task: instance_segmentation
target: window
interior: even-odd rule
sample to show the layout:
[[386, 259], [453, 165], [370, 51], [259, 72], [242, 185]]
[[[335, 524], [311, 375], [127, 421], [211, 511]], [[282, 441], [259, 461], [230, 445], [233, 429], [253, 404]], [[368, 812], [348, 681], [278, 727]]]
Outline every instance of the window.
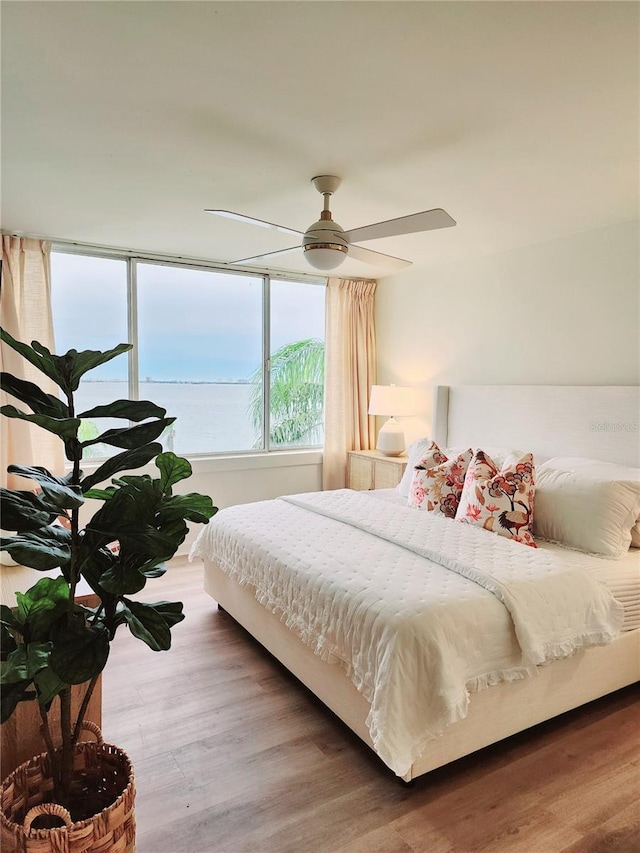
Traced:
[[[52, 305], [56, 350], [61, 354], [70, 349], [82, 350], [86, 349], [107, 350], [115, 345], [129, 340], [127, 325], [127, 262], [122, 259], [55, 253], [51, 253]], [[94, 369], [82, 379], [76, 397], [76, 415], [112, 400], [127, 398], [129, 394], [128, 361], [124, 355]], [[89, 440], [108, 429], [122, 426], [122, 421], [104, 418], [99, 423], [90, 419], [81, 419], [80, 440]], [[86, 447], [85, 459], [112, 455], [119, 450], [108, 445], [99, 444]]]
[[324, 387], [324, 289], [313, 285], [287, 281], [273, 281], [271, 285], [270, 316], [270, 444], [276, 446], [320, 445], [323, 441]]
[[152, 400], [178, 418], [169, 437], [170, 447], [178, 453], [199, 453], [249, 450], [261, 442], [261, 425], [255, 433], [248, 413], [252, 373], [262, 364], [262, 278], [139, 262], [137, 270], [138, 310], [139, 389], [140, 398]]
[[[67, 349], [107, 349], [125, 340], [134, 343], [132, 358], [119, 357], [87, 375], [79, 391], [78, 400], [82, 410], [118, 398], [148, 399], [166, 408], [168, 415], [178, 418], [160, 439], [166, 449], [185, 455], [271, 450], [319, 446], [323, 439], [324, 288], [313, 282], [275, 279], [267, 275], [235, 272], [208, 267], [102, 255], [72, 254], [61, 249], [52, 252], [52, 300], [56, 349], [61, 352]], [[88, 438], [116, 424], [86, 422], [81, 427]], [[88, 448], [96, 457], [117, 451], [103, 444]], [[271, 415], [265, 422], [265, 402]]]

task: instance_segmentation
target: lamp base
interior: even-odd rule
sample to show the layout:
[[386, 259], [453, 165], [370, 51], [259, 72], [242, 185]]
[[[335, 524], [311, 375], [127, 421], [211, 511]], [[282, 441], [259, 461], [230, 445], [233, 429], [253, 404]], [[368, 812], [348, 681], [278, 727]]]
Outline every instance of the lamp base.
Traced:
[[399, 456], [405, 451], [405, 441], [404, 432], [396, 420], [392, 417], [383, 425], [378, 434], [376, 449], [385, 456]]

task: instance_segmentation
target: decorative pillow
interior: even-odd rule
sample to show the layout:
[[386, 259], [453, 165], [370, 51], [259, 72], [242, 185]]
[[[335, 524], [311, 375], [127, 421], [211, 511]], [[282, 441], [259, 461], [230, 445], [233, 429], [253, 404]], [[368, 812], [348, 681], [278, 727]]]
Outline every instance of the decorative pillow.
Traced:
[[[538, 471], [550, 469], [574, 472], [597, 479], [628, 483], [631, 489], [637, 491], [640, 495], [640, 468], [621, 465], [600, 460], [580, 457], [553, 457], [539, 467]], [[640, 514], [631, 528], [631, 547], [640, 547]]]
[[532, 547], [536, 547], [531, 530], [533, 519], [534, 481], [534, 462], [532, 454], [528, 453], [513, 461], [509, 461], [499, 470], [494, 461], [483, 450], [477, 450], [468, 468], [456, 517], [458, 521], [479, 526]]
[[[395, 490], [404, 498], [409, 497], [415, 467], [426, 453], [433, 442], [429, 437], [422, 437], [411, 444], [407, 450], [408, 463], [402, 478]], [[525, 454], [521, 451], [513, 449], [495, 447], [484, 448], [484, 450], [500, 468], [509, 461], [515, 461]], [[446, 448], [442, 451], [447, 458], [451, 459], [465, 452], [466, 447], [455, 447], [453, 448]]]
[[464, 482], [466, 471], [473, 454], [471, 448], [450, 460], [433, 441], [427, 451], [415, 467], [408, 502], [408, 506], [444, 515], [450, 518], [455, 517]]

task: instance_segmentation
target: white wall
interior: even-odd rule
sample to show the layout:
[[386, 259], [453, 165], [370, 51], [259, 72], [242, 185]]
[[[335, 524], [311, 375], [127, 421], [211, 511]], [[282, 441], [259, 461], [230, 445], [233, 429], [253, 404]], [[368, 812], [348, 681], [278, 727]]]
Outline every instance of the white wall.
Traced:
[[441, 384], [637, 384], [640, 380], [639, 222], [628, 222], [465, 262], [432, 267], [424, 271], [411, 270], [380, 282], [376, 295], [379, 382], [420, 386], [425, 389], [425, 417], [420, 419], [403, 419], [408, 440], [429, 432], [431, 411], [431, 386]]

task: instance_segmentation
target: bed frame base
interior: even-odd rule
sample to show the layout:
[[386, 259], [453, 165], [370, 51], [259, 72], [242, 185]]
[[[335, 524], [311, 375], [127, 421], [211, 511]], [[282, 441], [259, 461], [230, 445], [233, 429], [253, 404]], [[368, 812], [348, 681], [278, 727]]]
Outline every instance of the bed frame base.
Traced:
[[[593, 648], [539, 669], [539, 677], [498, 685], [472, 695], [468, 717], [445, 730], [442, 736], [432, 742], [403, 778], [407, 782], [421, 775], [544, 721], [640, 680], [640, 629], [625, 633], [611, 645]], [[325, 663], [305, 645], [273, 614], [258, 603], [249, 587], [240, 587], [213, 563], [205, 561], [205, 590], [240, 624], [304, 684], [366, 743], [373, 748], [366, 721], [370, 705], [349, 680], [340, 666]]]

